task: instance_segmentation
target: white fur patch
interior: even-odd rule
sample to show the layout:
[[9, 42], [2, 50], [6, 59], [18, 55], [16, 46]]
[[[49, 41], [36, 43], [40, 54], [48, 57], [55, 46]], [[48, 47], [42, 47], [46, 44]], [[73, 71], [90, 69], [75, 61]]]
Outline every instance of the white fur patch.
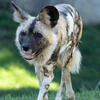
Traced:
[[82, 57], [80, 51], [77, 49], [76, 49], [73, 54], [72, 62], [72, 66], [70, 68], [70, 72], [73, 73], [79, 73], [80, 66]]
[[66, 17], [69, 28], [68, 31], [68, 36], [70, 36], [74, 29], [74, 22], [72, 16], [68, 13], [67, 17]]
[[13, 17], [14, 21], [20, 23], [25, 22], [25, 20], [28, 20], [31, 16], [25, 12], [23, 11], [20, 12], [16, 10], [15, 11], [13, 14]]
[[23, 21], [21, 20], [19, 15], [16, 11], [15, 13], [14, 11], [13, 16], [14, 21], [15, 21], [19, 23]]
[[72, 42], [73, 41], [69, 41], [68, 44], [63, 45], [60, 50], [60, 54], [67, 48], [69, 47]]

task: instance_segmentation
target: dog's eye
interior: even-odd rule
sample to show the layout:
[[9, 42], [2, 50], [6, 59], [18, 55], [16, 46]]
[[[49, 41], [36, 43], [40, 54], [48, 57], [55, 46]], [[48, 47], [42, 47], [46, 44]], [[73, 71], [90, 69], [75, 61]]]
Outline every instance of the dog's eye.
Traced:
[[21, 32], [21, 35], [24, 36], [27, 34], [25, 32]]
[[42, 34], [36, 32], [36, 33], [33, 34], [35, 38], [42, 38], [43, 37]]

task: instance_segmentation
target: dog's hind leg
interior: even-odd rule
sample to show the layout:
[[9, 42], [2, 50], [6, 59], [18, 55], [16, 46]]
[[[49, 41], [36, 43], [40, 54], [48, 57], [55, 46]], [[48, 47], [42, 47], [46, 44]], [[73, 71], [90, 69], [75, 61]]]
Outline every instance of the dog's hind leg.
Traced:
[[66, 87], [66, 92], [67, 100], [75, 100], [75, 97], [71, 82], [71, 79], [70, 72], [73, 72], [74, 73], [79, 71], [79, 68], [81, 59], [81, 55], [78, 49], [77, 49], [73, 52], [72, 53], [73, 49], [74, 48], [72, 48], [68, 50], [67, 53], [65, 63], [62, 69], [62, 73], [61, 80], [60, 88], [58, 92], [55, 100], [62, 100], [62, 98], [64, 90], [64, 84]]
[[62, 69], [62, 74], [60, 86], [59, 90], [56, 96], [56, 99], [54, 100], [62, 100], [62, 98], [64, 91], [64, 86], [66, 86], [66, 92], [67, 100], [75, 100], [74, 91], [73, 92], [71, 81], [70, 70], [69, 70], [65, 68]]
[[55, 100], [62, 100], [62, 98], [64, 91], [65, 83], [65, 79], [64, 70], [62, 68], [61, 79], [60, 88], [59, 89], [56, 96]]
[[75, 100], [75, 97], [74, 92], [72, 87], [71, 80], [70, 70], [68, 69], [66, 69], [65, 73], [66, 81], [65, 79], [66, 92], [67, 100]]
[[[81, 54], [79, 50], [77, 49], [76, 48], [72, 55], [72, 59], [70, 56], [69, 63], [67, 61], [66, 66], [65, 72], [66, 70], [65, 75], [66, 79], [65, 77], [66, 81], [65, 79], [66, 92], [66, 95], [68, 99], [66, 100], [75, 100], [75, 96], [74, 93], [71, 82], [71, 77], [70, 72], [73, 73], [79, 73], [80, 66], [81, 60]], [[67, 59], [68, 59], [68, 58], [67, 57]]]

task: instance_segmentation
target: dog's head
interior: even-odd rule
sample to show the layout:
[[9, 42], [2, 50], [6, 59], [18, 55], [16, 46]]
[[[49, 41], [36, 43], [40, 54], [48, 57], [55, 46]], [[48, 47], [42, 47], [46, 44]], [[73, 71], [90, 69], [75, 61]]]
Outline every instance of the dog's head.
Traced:
[[17, 46], [20, 51], [21, 54], [25, 59], [30, 60], [34, 59], [36, 57], [41, 54], [45, 49], [45, 52], [47, 47], [49, 51], [50, 54], [50, 51], [52, 55], [52, 52], [56, 47], [58, 41], [57, 34], [55, 30], [55, 28], [56, 28], [59, 17], [59, 13], [57, 9], [53, 6], [47, 6], [43, 8], [40, 12], [37, 17], [33, 17], [24, 11], [13, 2], [12, 3], [14, 10], [14, 20], [20, 24], [17, 30], [16, 35], [16, 42]]

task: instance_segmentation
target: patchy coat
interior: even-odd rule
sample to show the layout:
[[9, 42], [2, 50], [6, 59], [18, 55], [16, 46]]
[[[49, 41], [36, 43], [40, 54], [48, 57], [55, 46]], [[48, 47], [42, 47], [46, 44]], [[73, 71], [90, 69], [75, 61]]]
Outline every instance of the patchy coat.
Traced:
[[64, 86], [66, 86], [66, 92], [67, 100], [75, 100], [74, 92], [72, 88], [70, 74], [70, 72], [74, 73], [78, 73], [80, 68], [81, 58], [81, 54], [78, 48], [78, 46], [80, 39], [82, 35], [82, 21], [80, 16], [76, 10], [75, 8], [74, 8], [70, 5], [66, 4], [62, 4], [54, 6], [47, 6], [43, 8], [40, 12], [37, 17], [35, 17], [31, 16], [24, 11], [13, 2], [12, 3], [13, 7], [15, 11], [14, 14], [14, 20], [20, 24], [17, 30], [16, 35], [16, 44], [23, 58], [31, 64], [33, 64], [35, 66], [35, 70], [37, 77], [39, 81], [40, 87], [39, 95], [37, 100], [48, 100], [47, 94], [50, 84], [54, 77], [53, 72], [55, 68], [56, 65], [58, 65], [62, 70], [61, 82], [60, 87], [55, 100], [62, 100], [62, 96], [64, 91]]

